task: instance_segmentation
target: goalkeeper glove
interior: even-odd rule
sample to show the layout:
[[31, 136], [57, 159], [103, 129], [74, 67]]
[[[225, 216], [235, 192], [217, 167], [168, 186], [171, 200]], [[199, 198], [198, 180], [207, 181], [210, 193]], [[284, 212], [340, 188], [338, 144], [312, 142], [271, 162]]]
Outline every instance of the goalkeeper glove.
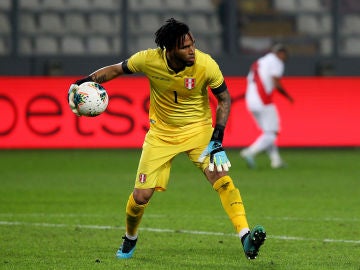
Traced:
[[74, 100], [75, 95], [76, 95], [79, 88], [80, 87], [76, 84], [71, 84], [71, 85], [68, 91], [68, 103], [72, 112], [78, 116], [80, 116], [79, 112], [78, 111], [75, 103]]
[[224, 127], [220, 125], [216, 125], [211, 139], [210, 142], [207, 147], [202, 153], [199, 158], [199, 162], [203, 162], [206, 156], [210, 155], [209, 171], [214, 171], [214, 168], [216, 164], [216, 167], [218, 172], [224, 171], [228, 171], [231, 166], [231, 164], [223, 148], [222, 143], [224, 132]]
[[76, 104], [74, 100], [75, 96], [77, 96], [78, 88], [79, 90], [79, 85], [85, 82], [92, 81], [93, 81], [91, 77], [92, 76], [89, 76], [82, 79], [78, 80], [72, 84], [71, 84], [69, 89], [68, 92], [68, 103], [72, 112], [78, 116], [80, 116], [80, 115], [77, 109]]

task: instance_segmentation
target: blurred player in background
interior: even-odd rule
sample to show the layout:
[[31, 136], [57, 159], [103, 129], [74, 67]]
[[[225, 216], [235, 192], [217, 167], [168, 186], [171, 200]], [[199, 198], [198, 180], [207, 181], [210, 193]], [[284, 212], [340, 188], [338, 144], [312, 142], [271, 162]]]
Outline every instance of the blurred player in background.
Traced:
[[271, 49], [271, 51], [252, 64], [247, 79], [247, 86], [245, 96], [247, 108], [252, 115], [262, 133], [250, 146], [242, 150], [240, 154], [245, 160], [247, 164], [250, 168], [254, 168], [256, 164], [255, 161], [255, 156], [261, 152], [266, 151], [270, 159], [272, 168], [280, 168], [286, 166], [280, 155], [276, 142], [280, 126], [280, 121], [277, 109], [273, 101], [273, 94], [275, 90], [284, 96], [293, 104], [293, 98], [287, 92], [281, 84], [280, 79], [283, 75], [284, 71], [284, 64], [288, 56], [288, 49], [282, 44], [275, 44]]
[[[230, 111], [231, 101], [225, 81], [217, 63], [208, 55], [195, 48], [195, 40], [187, 25], [172, 18], [155, 32], [155, 41], [157, 48], [144, 50], [136, 53], [126, 60], [116, 64], [104, 67], [71, 85], [69, 91], [69, 103], [73, 113], [78, 114], [76, 107], [73, 101], [73, 96], [81, 83], [88, 81], [103, 83], [125, 74], [142, 73], [148, 78], [150, 85], [150, 103], [149, 114], [150, 128], [146, 135], [136, 176], [134, 191], [130, 194], [126, 207], [126, 230], [122, 244], [116, 254], [117, 258], [129, 258], [133, 255], [138, 238], [138, 229], [145, 209], [155, 191], [165, 191], [168, 183], [173, 158], [180, 153], [185, 152], [196, 167], [200, 169], [218, 194], [222, 204], [242, 242], [245, 255], [250, 259], [255, 259], [266, 237], [265, 229], [259, 224], [250, 231], [239, 190], [235, 186], [232, 179], [227, 173], [231, 165], [222, 146], [224, 131]], [[208, 86], [217, 100], [216, 121], [214, 129], [212, 123], [212, 114], [209, 103]]]

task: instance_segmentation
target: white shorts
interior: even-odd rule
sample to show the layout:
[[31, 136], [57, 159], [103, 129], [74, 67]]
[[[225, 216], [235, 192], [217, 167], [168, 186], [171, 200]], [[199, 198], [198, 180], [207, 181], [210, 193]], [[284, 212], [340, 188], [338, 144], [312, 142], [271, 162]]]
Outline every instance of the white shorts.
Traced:
[[265, 105], [262, 109], [256, 110], [251, 110], [251, 112], [256, 122], [260, 129], [264, 132], [279, 132], [280, 128], [280, 122], [277, 110], [275, 105], [274, 104], [270, 104], [269, 105]]

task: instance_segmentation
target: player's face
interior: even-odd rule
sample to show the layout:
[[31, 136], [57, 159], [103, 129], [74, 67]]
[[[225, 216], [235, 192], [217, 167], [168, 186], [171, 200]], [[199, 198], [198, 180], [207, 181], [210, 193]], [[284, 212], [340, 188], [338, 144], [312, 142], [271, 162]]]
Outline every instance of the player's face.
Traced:
[[195, 41], [192, 35], [190, 33], [185, 36], [183, 44], [178, 47], [177, 46], [174, 50], [174, 60], [178, 62], [183, 64], [185, 66], [191, 66], [194, 64], [195, 60]]
[[286, 52], [278, 52], [278, 57], [284, 62], [286, 62], [288, 58], [288, 56]]

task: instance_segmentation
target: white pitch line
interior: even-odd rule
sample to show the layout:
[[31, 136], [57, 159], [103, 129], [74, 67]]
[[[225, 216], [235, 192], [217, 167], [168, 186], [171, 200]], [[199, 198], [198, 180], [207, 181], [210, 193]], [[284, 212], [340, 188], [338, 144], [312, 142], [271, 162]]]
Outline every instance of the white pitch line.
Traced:
[[[356, 222], [354, 223], [360, 222], [360, 218], [351, 218], [329, 217], [316, 218], [308, 217], [291, 217], [261, 216], [262, 219], [274, 220], [293, 221], [298, 221], [321, 222]], [[60, 213], [4, 213], [0, 213], [0, 217], [4, 218], [13, 217], [11, 218], [20, 217], [78, 217], [103, 217], [105, 214], [93, 214], [71, 213], [64, 214]], [[162, 214], [145, 214], [147, 218], [168, 218], [168, 215]], [[225, 217], [222, 215], [215, 216], [201, 216], [204, 218], [208, 218], [208, 217], [212, 219], [217, 218], [221, 219]], [[195, 218], [192, 216], [183, 216], [183, 218]], [[117, 215], [109, 214], [105, 216], [115, 216]]]
[[[71, 227], [87, 229], [106, 230], [125, 230], [125, 227], [110, 226], [102, 225], [90, 225], [74, 224], [76, 225], [68, 224], [63, 224], [41, 223], [33, 223], [14, 221], [0, 221], [0, 225], [5, 226], [24, 226], [47, 227]], [[222, 236], [227, 236], [236, 237], [236, 234], [232, 234], [217, 232], [202, 231], [184, 230], [165, 229], [153, 228], [142, 228], [139, 230], [146, 231], [162, 233], [177, 233], [199, 235]], [[316, 241], [332, 243], [345, 243], [360, 244], [360, 240], [333, 239], [322, 239], [299, 237], [285, 236], [281, 236], [269, 235], [268, 238], [290, 241]]]
[[262, 217], [262, 218], [271, 220], [275, 220], [294, 221], [306, 221], [317, 222], [321, 221], [330, 222], [360, 222], [360, 219], [358, 218], [346, 218], [328, 217], [319, 218], [303, 217], [272, 217], [266, 216], [268, 217]]
[[[6, 218], [13, 217], [11, 218], [20, 217], [58, 217], [62, 218], [71, 217], [98, 217], [111, 216], [113, 217], [118, 215], [112, 214], [93, 214], [73, 213], [69, 213], [65, 214], [59, 213], [0, 213], [0, 217], [2, 218]], [[161, 214], [147, 214], [147, 218], [163, 218], [167, 217], [167, 215]]]

